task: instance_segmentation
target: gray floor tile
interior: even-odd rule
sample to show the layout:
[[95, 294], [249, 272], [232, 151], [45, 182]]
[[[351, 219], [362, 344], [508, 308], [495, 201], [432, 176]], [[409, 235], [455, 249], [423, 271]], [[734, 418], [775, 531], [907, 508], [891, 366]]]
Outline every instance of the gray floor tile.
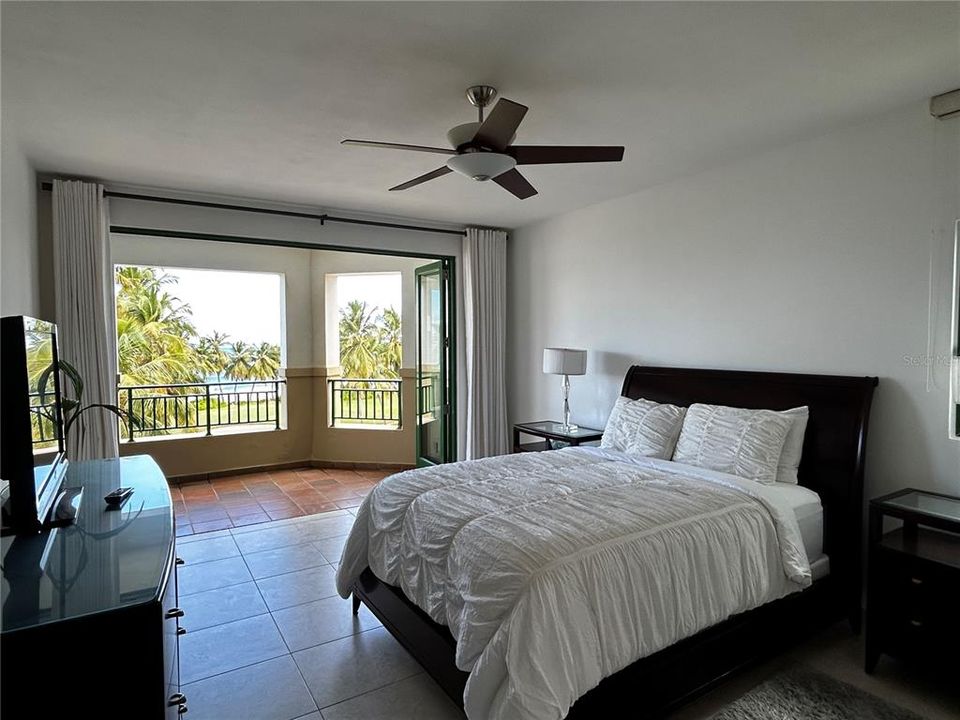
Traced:
[[242, 557], [234, 557], [225, 559], [190, 565], [179, 566], [177, 575], [179, 594], [183, 596], [216, 588], [229, 586], [249, 581], [253, 579]]
[[315, 704], [292, 658], [287, 655], [185, 685], [181, 690], [187, 696], [190, 720], [223, 720], [230, 718], [249, 720], [291, 720], [302, 717], [307, 713], [313, 713], [317, 717]]
[[177, 556], [183, 559], [186, 564], [195, 564], [239, 556], [240, 552], [232, 536], [228, 535], [206, 539], [183, 545], [178, 545]]
[[322, 714], [318, 711], [319, 712], [314, 712], [296, 719], [297, 720], [323, 720]]
[[317, 567], [256, 580], [257, 584], [269, 609], [274, 611], [336, 595], [335, 570], [326, 564]]
[[324, 720], [464, 720], [464, 714], [446, 695], [434, 681], [424, 674], [411, 677], [324, 709], [323, 714]]
[[420, 672], [420, 666], [382, 627], [294, 653], [294, 657], [320, 709], [375, 689]]
[[347, 510], [343, 509], [338, 509], [309, 515], [272, 521], [251, 526], [243, 526], [231, 529], [230, 532], [234, 535], [240, 535], [269, 528], [300, 524], [306, 522], [310, 522], [322, 518], [340, 516], [349, 514]]
[[303, 540], [303, 533], [298, 524], [291, 524], [283, 526], [269, 527], [253, 532], [233, 535], [234, 539], [243, 554], [263, 551], [302, 544], [311, 540]]
[[178, 547], [182, 545], [191, 544], [199, 541], [221, 537], [230, 536], [231, 532], [230, 529], [224, 529], [222, 530], [214, 531], [185, 536], [176, 538], [176, 544]]
[[339, 563], [344, 545], [347, 539], [348, 535], [343, 535], [318, 540], [313, 543], [329, 563]]
[[295, 651], [355, 634], [379, 626], [379, 622], [365, 607], [361, 607], [358, 616], [352, 615], [352, 602], [336, 596], [274, 612], [273, 616], [290, 650]]
[[178, 604], [185, 613], [180, 624], [192, 632], [217, 625], [266, 613], [268, 609], [256, 584], [253, 581], [197, 593], [181, 597]]
[[250, 553], [244, 553], [243, 557], [253, 577], [258, 579], [318, 566], [327, 564], [325, 559], [317, 548], [312, 544], [306, 544]]
[[180, 665], [181, 683], [185, 684], [231, 670], [286, 654], [288, 650], [272, 618], [268, 615], [262, 615], [188, 633], [180, 638]]
[[349, 534], [356, 518], [348, 514], [343, 515], [326, 517], [321, 516], [303, 523], [298, 526], [304, 541], [314, 541]]

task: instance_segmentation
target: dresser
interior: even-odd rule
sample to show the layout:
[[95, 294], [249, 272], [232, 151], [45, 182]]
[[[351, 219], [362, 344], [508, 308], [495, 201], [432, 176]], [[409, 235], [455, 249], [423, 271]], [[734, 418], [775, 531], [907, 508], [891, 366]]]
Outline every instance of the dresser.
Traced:
[[[869, 523], [867, 613], [865, 645], [865, 671], [872, 674], [880, 657], [884, 653], [939, 668], [955, 668], [957, 648], [960, 642], [960, 498], [912, 489], [906, 489], [871, 501]], [[885, 532], [885, 526], [897, 523], [901, 526]]]
[[[174, 519], [170, 491], [162, 471], [149, 456], [136, 456], [123, 459], [70, 463], [64, 485], [84, 488], [83, 500], [76, 524], [27, 537], [2, 538], [2, 668], [0, 672], [0, 713], [6, 720], [84, 716], [105, 719], [164, 720], [187, 713], [186, 699], [179, 691], [178, 637], [186, 631], [179, 625], [183, 613], [177, 608], [177, 566]], [[122, 485], [135, 490], [119, 509], [108, 509], [102, 497]]]

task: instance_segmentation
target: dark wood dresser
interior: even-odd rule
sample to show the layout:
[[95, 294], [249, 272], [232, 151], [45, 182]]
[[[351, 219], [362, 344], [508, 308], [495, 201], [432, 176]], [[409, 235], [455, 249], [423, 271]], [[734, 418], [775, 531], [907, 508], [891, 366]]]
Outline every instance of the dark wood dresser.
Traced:
[[[181, 633], [177, 594], [174, 516], [169, 489], [162, 471], [148, 455], [120, 459], [71, 463], [64, 484], [85, 489], [77, 523], [29, 537], [3, 537], [3, 558], [0, 711], [5, 720], [85, 716], [106, 719], [164, 720], [187, 712], [186, 700], [179, 692], [178, 638]], [[134, 492], [119, 509], [108, 509], [102, 497], [120, 486], [134, 487]]]
[[[960, 642], [960, 498], [917, 490], [907, 489], [871, 501], [870, 508], [865, 671], [872, 673], [882, 653], [937, 667], [955, 667], [957, 648]], [[883, 533], [885, 516], [902, 520], [902, 528]]]

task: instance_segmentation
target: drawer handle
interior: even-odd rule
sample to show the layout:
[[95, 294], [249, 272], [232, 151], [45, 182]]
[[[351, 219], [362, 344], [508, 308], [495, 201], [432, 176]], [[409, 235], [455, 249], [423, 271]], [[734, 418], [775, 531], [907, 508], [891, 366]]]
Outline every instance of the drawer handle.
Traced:
[[182, 558], [178, 557], [176, 557], [175, 561], [176, 565], [183, 565], [186, 563], [185, 562]]
[[171, 695], [168, 701], [168, 706], [181, 705], [186, 702], [186, 696], [182, 693], [176, 693]]
[[167, 611], [165, 615], [166, 619], [178, 618], [183, 617], [185, 613], [182, 609], [174, 607]]
[[921, 620], [913, 619], [909, 621], [911, 626], [916, 627], [921, 627], [923, 626], [923, 622]]
[[910, 583], [914, 585], [918, 586], [923, 584], [923, 579], [921, 578], [915, 577], [911, 577]]
[[182, 715], [187, 713], [188, 711], [188, 707], [184, 704], [182, 704], [178, 709], [178, 714]]
[[184, 627], [178, 627], [177, 631], [177, 635], [183, 635], [187, 633], [187, 629]]

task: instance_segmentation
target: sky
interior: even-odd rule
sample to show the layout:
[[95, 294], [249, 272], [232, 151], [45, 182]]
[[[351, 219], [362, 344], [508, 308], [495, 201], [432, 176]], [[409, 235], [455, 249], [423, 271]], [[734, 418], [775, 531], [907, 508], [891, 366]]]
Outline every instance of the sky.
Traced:
[[178, 279], [177, 284], [165, 286], [166, 290], [191, 307], [193, 324], [202, 337], [216, 331], [228, 334], [230, 341], [241, 340], [250, 343], [268, 342], [279, 346], [281, 339], [283, 278], [282, 274], [173, 268], [159, 268], [164, 273]]
[[344, 308], [350, 301], [357, 299], [367, 302], [368, 310], [374, 306], [378, 307], [377, 315], [387, 308], [392, 307], [401, 314], [401, 300], [402, 294], [401, 273], [397, 272], [390, 273], [339, 274], [337, 280], [337, 298], [339, 307]]

